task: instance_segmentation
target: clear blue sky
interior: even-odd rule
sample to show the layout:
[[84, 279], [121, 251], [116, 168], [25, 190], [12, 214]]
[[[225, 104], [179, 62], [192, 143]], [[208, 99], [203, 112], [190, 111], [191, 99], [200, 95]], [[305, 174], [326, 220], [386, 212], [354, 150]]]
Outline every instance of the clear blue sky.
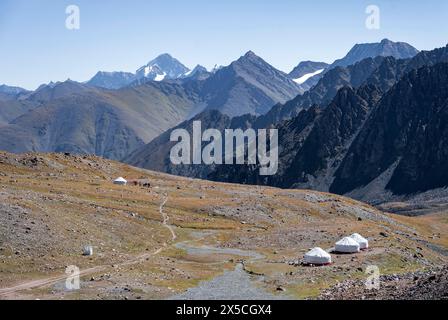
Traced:
[[[168, 52], [191, 68], [199, 63], [209, 68], [216, 64], [227, 65], [250, 49], [279, 69], [288, 72], [302, 60], [315, 60], [330, 62], [341, 57], [356, 43], [375, 42], [387, 37], [394, 41], [406, 41], [421, 50], [444, 46], [448, 41], [448, 1], [444, 0], [318, 0], [310, 1], [288, 0], [74, 0], [0, 0], [0, 82], [32, 89], [42, 83], [71, 79], [79, 81], [89, 80], [98, 70], [111, 71], [134, 71], [159, 54]], [[76, 31], [65, 29], [65, 8], [71, 4], [77, 4], [81, 11], [81, 29]], [[381, 30], [369, 30], [365, 28], [365, 7], [370, 4], [378, 5], [381, 10]]]

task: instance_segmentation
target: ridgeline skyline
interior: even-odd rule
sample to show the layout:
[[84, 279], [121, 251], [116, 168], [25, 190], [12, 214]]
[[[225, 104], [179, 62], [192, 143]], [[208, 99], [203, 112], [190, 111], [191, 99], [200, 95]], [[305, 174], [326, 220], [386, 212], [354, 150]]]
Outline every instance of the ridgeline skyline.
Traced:
[[[102, 1], [58, 1], [44, 0], [37, 2], [18, 0], [6, 0], [0, 3], [0, 38], [4, 48], [0, 62], [0, 83], [33, 90], [43, 83], [66, 80], [87, 81], [99, 71], [117, 71], [134, 72], [140, 67], [162, 53], [169, 53], [191, 69], [200, 64], [210, 69], [215, 65], [228, 65], [246, 52], [251, 50], [278, 69], [288, 73], [301, 61], [310, 60], [330, 63], [343, 56], [357, 43], [378, 42], [385, 38], [408, 43], [420, 50], [426, 50], [447, 45], [444, 36], [448, 31], [445, 21], [448, 3], [440, 0], [426, 2], [397, 0], [393, 2], [382, 0], [374, 1], [380, 10], [380, 29], [366, 29], [365, 22], [369, 15], [366, 9], [370, 2], [353, 0], [338, 2], [323, 0], [312, 4], [298, 1], [286, 0], [281, 2], [268, 0], [228, 1], [211, 1], [200, 0], [188, 2], [175, 0], [167, 1], [109, 1], [106, 7]], [[80, 30], [70, 30], [66, 28], [66, 7], [74, 4], [80, 8]]]

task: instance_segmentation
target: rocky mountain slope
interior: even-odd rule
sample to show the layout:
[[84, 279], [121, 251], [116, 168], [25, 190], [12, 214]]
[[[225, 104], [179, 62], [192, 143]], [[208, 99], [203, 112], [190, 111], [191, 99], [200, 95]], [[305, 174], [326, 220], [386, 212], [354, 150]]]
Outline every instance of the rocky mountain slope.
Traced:
[[[408, 195], [446, 187], [448, 180], [443, 169], [446, 165], [445, 149], [444, 112], [447, 101], [445, 86], [448, 82], [443, 75], [448, 64], [444, 63], [429, 67], [425, 67], [412, 71], [405, 76], [384, 95], [378, 87], [371, 85], [364, 86], [356, 90], [348, 88], [341, 89], [335, 98], [318, 117], [301, 130], [301, 139], [291, 140], [285, 130], [292, 130], [288, 121], [279, 125], [280, 144], [279, 173], [273, 177], [261, 179], [256, 174], [256, 168], [241, 166], [237, 168], [219, 167], [209, 178], [226, 181], [273, 185], [274, 186], [303, 188], [333, 192], [376, 203], [386, 201], [400, 195]], [[297, 118], [307, 118], [309, 112], [303, 111]], [[291, 159], [291, 145], [296, 150], [297, 155]]]
[[384, 92], [388, 91], [397, 81], [407, 73], [426, 65], [432, 65], [441, 62], [447, 61], [447, 48], [443, 47], [429, 51], [423, 51], [406, 59], [396, 59], [393, 55], [389, 56], [379, 55], [360, 60], [351, 65], [344, 67], [338, 66], [332, 67], [328, 67], [325, 72], [320, 74], [321, 78], [315, 86], [303, 94], [298, 96], [284, 104], [279, 104], [273, 107], [266, 115], [262, 116], [257, 120], [258, 126], [264, 126], [290, 118], [296, 115], [302, 110], [310, 107], [315, 104], [325, 107], [334, 97], [340, 88], [345, 86], [360, 87], [361, 85], [374, 84]]
[[[384, 188], [391, 191], [395, 194], [406, 194], [422, 192], [448, 186], [448, 177], [446, 169], [447, 135], [445, 128], [448, 106], [448, 63], [443, 63], [430, 67], [424, 67], [409, 73], [400, 80], [383, 98], [348, 151], [350, 156], [345, 158], [335, 176], [335, 180], [330, 190], [334, 192], [345, 193], [366, 185], [390, 169], [390, 177]], [[361, 165], [368, 162], [369, 166]]]
[[247, 114], [261, 115], [269, 111], [272, 106], [277, 103], [283, 103], [303, 92], [299, 85], [290, 79], [287, 75], [273, 67], [252, 52], [247, 52], [246, 54], [228, 66], [220, 69], [212, 76], [205, 80], [202, 86], [201, 94], [205, 99], [207, 103], [207, 109], [211, 109], [218, 110], [222, 113], [232, 117]]
[[191, 135], [193, 128], [193, 121], [200, 121], [208, 127], [216, 129], [222, 132], [226, 129], [245, 129], [249, 128], [252, 121], [254, 121], [255, 117], [248, 115], [240, 117], [231, 118], [215, 110], [208, 110], [190, 119], [167, 131], [146, 145], [142, 146], [124, 158], [123, 161], [132, 165], [143, 168], [150, 168], [153, 170], [182, 176], [202, 178], [206, 179], [218, 166], [212, 165], [199, 164], [193, 165], [175, 165], [170, 162], [170, 154], [171, 148], [177, 143], [170, 141], [171, 132], [177, 129], [186, 129]]
[[30, 111], [35, 108], [38, 104], [28, 101], [22, 101], [14, 99], [9, 99], [1, 100], [0, 98], [0, 126], [5, 125], [22, 115]]
[[270, 124], [274, 124], [291, 118], [298, 115], [301, 111], [314, 105], [318, 105], [324, 107], [330, 103], [340, 89], [345, 86], [358, 87], [364, 84], [382, 64], [385, 58], [383, 57], [377, 57], [375, 58], [368, 58], [348, 67], [338, 67], [326, 72], [316, 85], [308, 91], [283, 104], [277, 104], [266, 114], [257, 119], [257, 126], [262, 127]]
[[[286, 188], [303, 188], [344, 194], [373, 203], [380, 203], [391, 199], [395, 196], [408, 195], [446, 187], [448, 179], [444, 174], [445, 158], [443, 154], [445, 133], [443, 127], [446, 86], [447, 81], [443, 76], [445, 65], [444, 61], [448, 61], [447, 48], [442, 48], [427, 52], [422, 52], [412, 59], [399, 60], [389, 57], [369, 58], [347, 68], [336, 68], [329, 71], [315, 88], [293, 100], [295, 104], [313, 105], [312, 98], [317, 96], [316, 101], [329, 99], [331, 90], [336, 90], [337, 79], [354, 86], [342, 86], [328, 104], [324, 103], [305, 108], [289, 121], [280, 122], [274, 125], [279, 131], [279, 169], [276, 175], [269, 177], [259, 176], [257, 166], [238, 165], [209, 167], [205, 169], [201, 166], [171, 166], [169, 158], [169, 149], [166, 143], [169, 133], [165, 133], [165, 143], [162, 138], [141, 148], [139, 152], [126, 159], [129, 163], [148, 168], [181, 175], [229, 182], [268, 185]], [[248, 127], [262, 128], [266, 117], [262, 116], [257, 118], [236, 117], [229, 121], [224, 118], [220, 120], [231, 128], [233, 123]], [[191, 131], [191, 123], [184, 123], [179, 126]], [[203, 117], [203, 127], [208, 129], [208, 117]], [[160, 160], [156, 163], [151, 154], [157, 154]], [[323, 99], [319, 91], [325, 94]], [[268, 127], [274, 122], [267, 122]], [[334, 85], [326, 87], [325, 83]], [[145, 157], [152, 160], [144, 161]]]
[[179, 85], [160, 83], [150, 83], [141, 86], [126, 88], [116, 91], [97, 89], [76, 84], [74, 88], [83, 88], [84, 92], [68, 94], [63, 85], [57, 85], [53, 89], [45, 88], [33, 94], [29, 101], [45, 101], [49, 96], [56, 97], [0, 127], [0, 149], [16, 152], [22, 152], [31, 150], [47, 152], [72, 152], [84, 154], [94, 154], [114, 159], [120, 159], [132, 151], [148, 142], [166, 130], [181, 122], [190, 115], [199, 102], [198, 98]]

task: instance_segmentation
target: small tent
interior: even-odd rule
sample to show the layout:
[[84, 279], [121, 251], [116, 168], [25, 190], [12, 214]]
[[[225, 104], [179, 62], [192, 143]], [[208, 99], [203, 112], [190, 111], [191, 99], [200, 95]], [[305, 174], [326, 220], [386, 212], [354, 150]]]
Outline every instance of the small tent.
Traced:
[[367, 249], [369, 247], [368, 240], [360, 235], [361, 234], [355, 233], [353, 234], [349, 237], [353, 239], [359, 244], [360, 248], [361, 249]]
[[336, 242], [335, 249], [336, 252], [345, 253], [355, 253], [360, 251], [360, 245], [353, 239], [349, 237], [346, 237], [340, 240], [341, 241]]
[[127, 184], [127, 180], [123, 179], [125, 178], [120, 177], [118, 178], [115, 180], [114, 179], [114, 184], [119, 185], [125, 185]]
[[92, 256], [93, 254], [93, 247], [89, 245], [88, 246], [84, 246], [83, 251], [83, 255], [86, 256]]
[[326, 265], [331, 263], [331, 255], [322, 249], [318, 247], [312, 249], [304, 255], [304, 264], [322, 265]]

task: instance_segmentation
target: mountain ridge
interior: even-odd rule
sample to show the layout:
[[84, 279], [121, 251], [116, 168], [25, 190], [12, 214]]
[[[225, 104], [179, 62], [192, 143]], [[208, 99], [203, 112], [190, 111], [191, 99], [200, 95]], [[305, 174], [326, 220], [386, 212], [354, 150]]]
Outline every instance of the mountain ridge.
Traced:
[[[448, 63], [448, 46], [427, 52], [423, 51], [413, 58], [397, 60], [391, 57], [368, 58], [348, 68], [337, 67], [327, 72], [321, 82], [327, 79], [334, 91], [335, 79], [342, 81], [334, 96], [325, 88], [326, 95], [320, 95], [320, 103], [307, 102], [310, 106], [302, 109], [288, 120], [266, 123], [279, 129], [279, 151], [280, 163], [277, 175], [272, 177], [259, 177], [256, 166], [217, 166], [211, 169], [182, 167], [168, 169], [170, 173], [225, 182], [267, 185], [286, 188], [304, 188], [349, 195], [357, 199], [374, 202], [380, 197], [383, 201], [396, 196], [448, 186], [448, 174], [434, 174], [443, 168], [445, 147], [438, 151], [435, 146], [444, 142], [444, 105], [448, 103], [447, 89], [448, 81], [444, 76]], [[400, 106], [399, 115], [407, 115], [405, 105], [419, 105], [417, 97], [423, 97], [428, 110], [440, 110], [439, 118], [414, 111], [412, 121], [404, 121], [386, 126], [394, 117], [388, 109], [392, 106]], [[243, 127], [266, 128], [260, 120], [266, 117], [234, 117], [231, 121], [218, 113], [214, 115], [215, 120], [221, 117], [221, 121], [231, 128], [233, 122]], [[398, 163], [383, 186], [367, 196], [360, 191], [353, 192], [377, 178], [394, 163]], [[388, 138], [383, 141], [381, 132], [398, 128], [407, 133], [405, 123], [418, 123], [423, 120], [424, 129], [414, 130], [412, 134]], [[398, 149], [384, 141], [395, 141], [410, 141], [406, 146]], [[389, 155], [392, 160], [384, 161], [371, 157], [373, 152], [378, 155]], [[166, 153], [156, 153], [166, 165], [169, 161]], [[152, 155], [153, 145], [141, 147], [148, 155]], [[425, 142], [425, 133], [433, 137], [433, 143]], [[190, 131], [191, 123], [183, 123], [179, 126]], [[385, 103], [390, 95], [396, 96], [395, 102]], [[381, 121], [373, 121], [381, 112], [385, 113]], [[141, 165], [134, 157], [129, 163]], [[436, 171], [427, 171], [432, 162]], [[417, 143], [419, 149], [411, 148], [413, 142]], [[208, 127], [206, 115], [203, 126]], [[366, 130], [377, 130], [367, 135]], [[429, 162], [433, 154], [438, 157]], [[317, 88], [303, 95], [312, 94]], [[420, 175], [414, 170], [419, 167]], [[163, 141], [155, 140], [162, 146]], [[381, 196], [390, 192], [388, 197]], [[424, 178], [426, 172], [429, 180]], [[366, 173], [360, 168], [366, 168]]]

